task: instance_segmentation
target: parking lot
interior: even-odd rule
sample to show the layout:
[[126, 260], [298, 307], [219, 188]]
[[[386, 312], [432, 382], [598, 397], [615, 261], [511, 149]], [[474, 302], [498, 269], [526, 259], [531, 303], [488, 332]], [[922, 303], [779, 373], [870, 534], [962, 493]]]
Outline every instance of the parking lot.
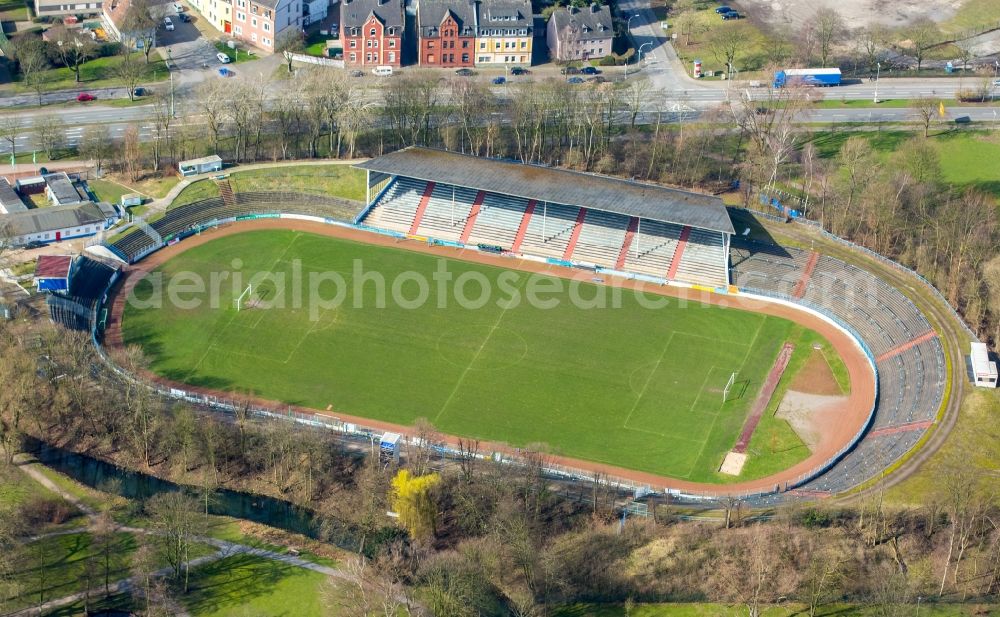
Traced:
[[206, 38], [196, 25], [196, 21], [203, 18], [196, 12], [190, 9], [185, 10], [191, 21], [182, 21], [171, 7], [168, 14], [174, 26], [174, 31], [168, 31], [161, 25], [157, 33], [159, 46], [169, 50], [168, 58], [176, 70], [200, 70], [221, 64], [216, 57], [217, 52], [212, 41]]

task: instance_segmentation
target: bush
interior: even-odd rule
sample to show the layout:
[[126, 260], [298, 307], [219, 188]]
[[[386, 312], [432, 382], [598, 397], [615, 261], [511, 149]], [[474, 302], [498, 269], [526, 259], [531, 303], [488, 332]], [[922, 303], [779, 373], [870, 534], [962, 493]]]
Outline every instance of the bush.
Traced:
[[616, 66], [616, 60], [613, 55], [609, 55], [602, 58], [598, 61], [599, 66]]
[[960, 89], [956, 93], [956, 99], [961, 102], [980, 102], [989, 98], [989, 92], [987, 88], [971, 89]]
[[57, 525], [66, 521], [73, 512], [73, 508], [61, 498], [49, 498], [37, 497], [24, 504], [21, 508], [21, 515], [24, 521], [31, 527], [43, 524], [52, 524]]

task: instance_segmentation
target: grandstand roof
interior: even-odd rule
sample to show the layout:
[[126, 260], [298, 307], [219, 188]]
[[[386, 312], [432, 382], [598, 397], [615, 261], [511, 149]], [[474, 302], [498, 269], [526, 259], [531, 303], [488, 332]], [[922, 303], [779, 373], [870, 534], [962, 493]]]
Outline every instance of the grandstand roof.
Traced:
[[357, 167], [377, 172], [467, 187], [499, 194], [587, 208], [731, 234], [735, 231], [721, 199], [714, 196], [586, 173], [480, 157], [421, 147], [409, 147], [356, 165]]
[[35, 272], [35, 278], [68, 278], [72, 264], [73, 257], [68, 255], [43, 255], [38, 257]]

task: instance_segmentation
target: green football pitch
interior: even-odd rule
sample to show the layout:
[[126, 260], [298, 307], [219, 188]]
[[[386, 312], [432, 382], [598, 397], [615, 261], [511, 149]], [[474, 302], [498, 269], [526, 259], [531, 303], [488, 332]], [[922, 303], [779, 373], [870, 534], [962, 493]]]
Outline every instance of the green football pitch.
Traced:
[[[142, 345], [154, 372], [173, 380], [228, 392], [249, 392], [263, 398], [406, 425], [424, 417], [444, 433], [521, 446], [544, 443], [552, 453], [693, 481], [724, 482], [762, 477], [803, 460], [809, 452], [785, 421], [766, 413], [750, 444], [750, 459], [740, 479], [716, 473], [726, 452], [732, 448], [762, 381], [784, 341], [794, 340], [797, 349], [783, 382], [788, 381], [813, 345], [830, 347], [818, 334], [781, 318], [658, 297], [666, 306], [652, 307], [627, 289], [616, 298], [610, 287], [584, 282], [571, 290], [569, 281], [409, 251], [287, 230], [257, 230], [222, 237], [190, 249], [163, 264], [137, 286], [125, 309], [122, 324], [125, 343]], [[221, 289], [214, 303], [209, 293], [175, 293], [174, 284], [197, 290], [196, 279]], [[260, 277], [237, 311], [233, 304], [254, 274], [270, 272], [272, 277]], [[739, 374], [730, 400], [723, 402], [723, 390], [732, 372]], [[431, 277], [437, 270], [450, 272], [454, 280], [443, 283]], [[456, 298], [459, 287], [475, 306], [462, 305]], [[378, 277], [384, 280], [385, 300], [380, 305]], [[314, 285], [324, 302], [309, 301]], [[484, 305], [482, 289], [493, 290]], [[422, 288], [430, 299], [419, 304]], [[343, 302], [332, 302], [340, 290]]]

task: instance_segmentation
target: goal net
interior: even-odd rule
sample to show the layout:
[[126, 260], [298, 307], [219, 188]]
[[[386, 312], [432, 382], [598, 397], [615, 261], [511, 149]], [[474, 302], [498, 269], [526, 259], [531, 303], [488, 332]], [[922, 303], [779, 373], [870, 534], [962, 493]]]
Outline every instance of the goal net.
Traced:
[[729, 401], [729, 396], [735, 383], [737, 373], [733, 372], [730, 376], [724, 389], [723, 394], [723, 402]]
[[252, 292], [252, 285], [248, 284], [245, 290], [241, 293], [239, 297], [234, 300], [234, 308], [238, 311], [242, 310], [245, 306], [246, 300], [251, 296]]

